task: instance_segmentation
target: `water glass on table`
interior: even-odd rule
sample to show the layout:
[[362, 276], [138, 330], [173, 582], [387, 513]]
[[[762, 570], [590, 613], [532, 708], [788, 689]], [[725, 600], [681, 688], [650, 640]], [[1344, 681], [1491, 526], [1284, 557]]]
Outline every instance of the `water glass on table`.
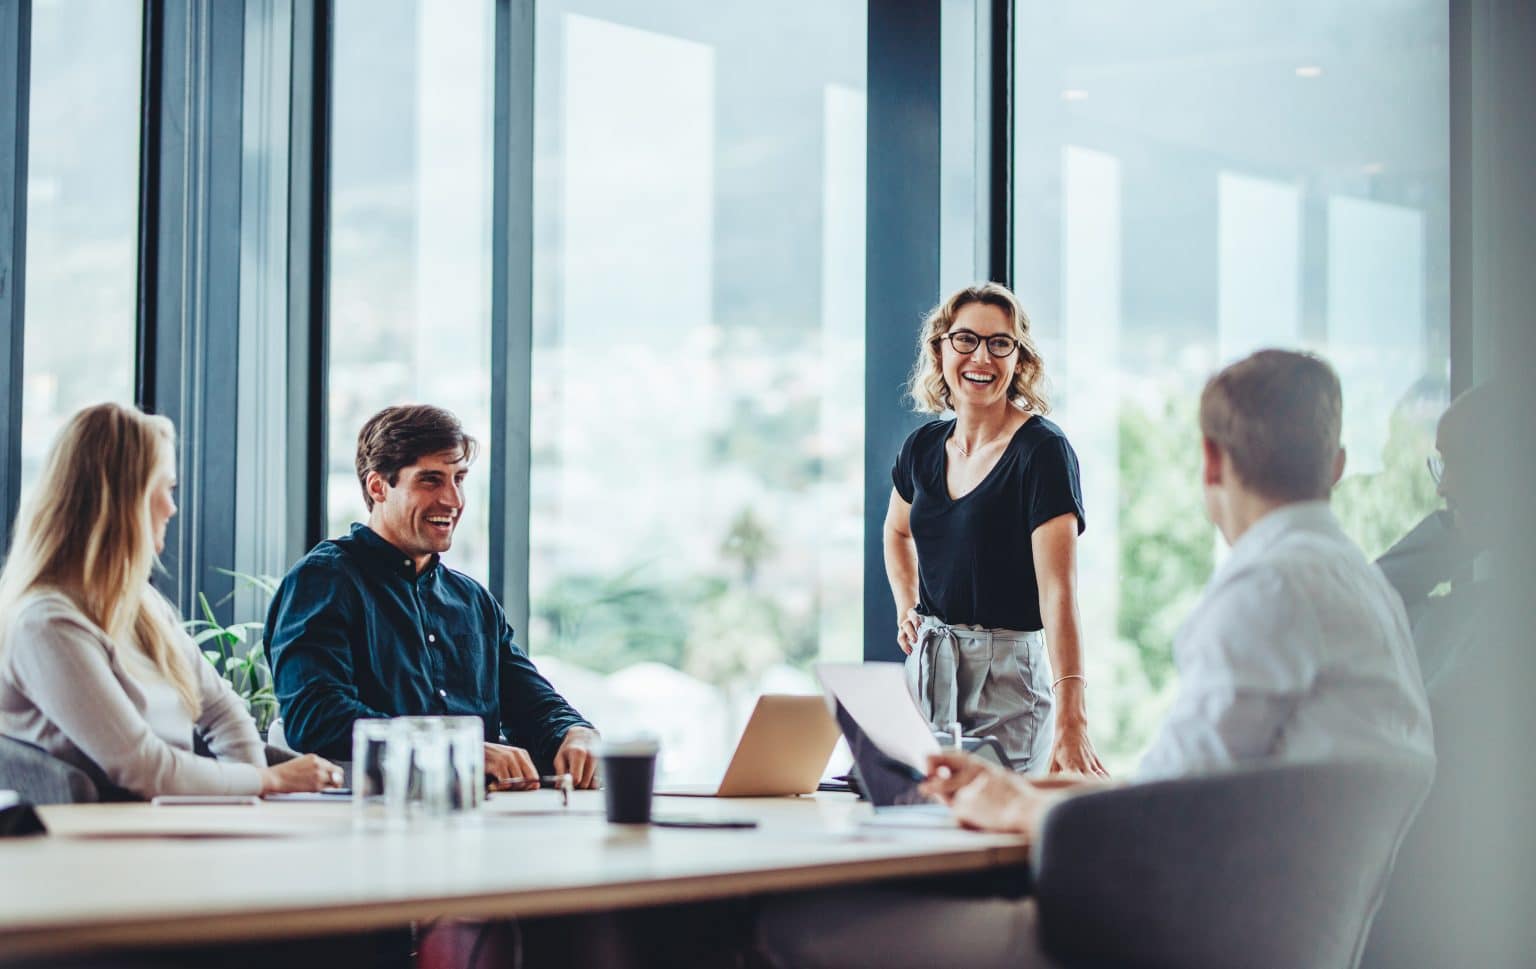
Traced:
[[365, 719], [354, 722], [351, 783], [354, 821], [361, 828], [378, 829], [403, 826], [406, 818], [406, 801], [411, 758], [410, 738], [402, 722], [391, 719]]
[[389, 720], [361, 720], [354, 725], [354, 815], [360, 826], [371, 828], [399, 828], [415, 822], [470, 817], [484, 803], [484, 755], [483, 724], [479, 717], [402, 717]]
[[450, 779], [449, 784], [449, 812], [454, 813], [473, 812], [484, 804], [486, 795], [485, 774], [485, 741], [483, 720], [477, 716], [444, 717], [447, 732]]

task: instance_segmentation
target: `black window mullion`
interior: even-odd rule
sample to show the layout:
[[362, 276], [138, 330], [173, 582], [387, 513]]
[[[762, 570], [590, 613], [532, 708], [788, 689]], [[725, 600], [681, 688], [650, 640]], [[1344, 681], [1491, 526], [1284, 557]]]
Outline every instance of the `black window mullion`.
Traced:
[[0, 0], [0, 377], [6, 381], [0, 403], [6, 412], [0, 416], [0, 551], [9, 547], [10, 529], [19, 503], [22, 433], [27, 162], [29, 125], [31, 0]]
[[492, 390], [490, 476], [490, 589], [500, 600], [515, 630], [526, 630], [529, 613], [529, 516], [532, 320], [534, 67], [534, 0], [496, 0], [495, 39], [492, 242]]
[[162, 54], [164, 47], [164, 0], [144, 0], [142, 21], [139, 198], [135, 372], [134, 399], [141, 408], [154, 413], [157, 404], [158, 288], [158, 246], [160, 211], [160, 184], [162, 76]]
[[865, 373], [864, 656], [866, 660], [899, 660], [893, 603], [886, 580], [883, 547], [883, 523], [892, 485], [887, 474], [902, 441], [918, 421], [902, 401], [919, 324], [939, 295], [940, 186], [941, 0], [907, 3], [870, 3], [868, 13], [868, 65]]
[[290, 450], [286, 493], [293, 497], [287, 529], [287, 557], [293, 561], [325, 536], [328, 480], [327, 447], [330, 121], [334, 8], [329, 0], [293, 4], [289, 192], [289, 257], [288, 412]]
[[236, 546], [235, 482], [237, 473], [238, 331], [240, 304], [240, 213], [245, 12], [243, 3], [207, 4], [189, 0], [148, 0], [145, 9], [137, 391], [140, 406], [173, 419], [178, 429], [181, 510], [168, 529], [162, 581], [167, 594], [189, 615], [196, 611], [198, 593], [205, 592], [229, 620], [231, 579], [218, 570], [234, 567]]
[[990, 0], [990, 85], [985, 94], [988, 99], [986, 114], [989, 120], [988, 157], [981, 160], [982, 173], [989, 181], [988, 210], [977, 217], [989, 220], [989, 279], [1013, 287], [1013, 250], [1014, 68], [1014, 0]]

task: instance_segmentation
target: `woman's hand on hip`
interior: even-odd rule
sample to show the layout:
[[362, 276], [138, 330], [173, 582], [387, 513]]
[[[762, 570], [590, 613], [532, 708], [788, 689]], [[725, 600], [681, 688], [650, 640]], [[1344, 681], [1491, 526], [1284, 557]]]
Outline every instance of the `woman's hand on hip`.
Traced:
[[898, 615], [898, 643], [904, 653], [910, 655], [918, 644], [919, 630], [924, 617], [913, 607], [906, 610], [905, 614]]

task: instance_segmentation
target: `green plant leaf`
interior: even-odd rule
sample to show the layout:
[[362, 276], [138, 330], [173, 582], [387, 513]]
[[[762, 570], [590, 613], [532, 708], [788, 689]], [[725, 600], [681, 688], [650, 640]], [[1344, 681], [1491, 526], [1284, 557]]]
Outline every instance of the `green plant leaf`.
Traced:
[[223, 629], [222, 624], [219, 623], [211, 607], [205, 594], [201, 590], [198, 594], [198, 598], [207, 623], [211, 626], [215, 626]]
[[214, 571], [261, 590], [270, 596], [275, 594], [280, 583], [280, 578], [268, 575], [255, 575], [234, 570], [216, 568]]

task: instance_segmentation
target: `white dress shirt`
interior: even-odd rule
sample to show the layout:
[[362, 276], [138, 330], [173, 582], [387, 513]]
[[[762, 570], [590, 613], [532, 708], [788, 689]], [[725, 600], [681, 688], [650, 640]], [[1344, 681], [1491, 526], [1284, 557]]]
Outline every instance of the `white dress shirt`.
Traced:
[[1175, 638], [1174, 657], [1179, 676], [1177, 698], [1137, 771], [1141, 779], [1181, 777], [1255, 761], [1280, 762], [1395, 758], [1420, 762], [1432, 770], [1434, 755], [1429, 709], [1402, 601], [1380, 572], [1342, 532], [1326, 501], [1284, 505], [1253, 524], [1234, 545]]

